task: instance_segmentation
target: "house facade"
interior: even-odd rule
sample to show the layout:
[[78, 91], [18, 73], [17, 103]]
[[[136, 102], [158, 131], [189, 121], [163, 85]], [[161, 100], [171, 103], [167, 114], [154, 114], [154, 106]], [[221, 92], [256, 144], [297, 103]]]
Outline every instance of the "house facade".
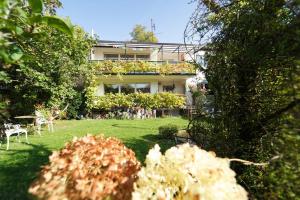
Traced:
[[191, 106], [192, 102], [191, 95], [189, 87], [190, 79], [196, 76], [197, 72], [195, 67], [192, 61], [201, 59], [205, 52], [200, 51], [194, 53], [195, 46], [176, 43], [144, 43], [128, 41], [114, 41], [100, 40], [99, 43], [92, 48], [90, 60], [100, 66], [102, 70], [97, 76], [97, 88], [95, 92], [95, 96], [102, 96], [108, 93], [121, 93], [128, 94], [137, 92], [154, 94], [164, 92], [171, 92], [186, 97], [186, 104]]

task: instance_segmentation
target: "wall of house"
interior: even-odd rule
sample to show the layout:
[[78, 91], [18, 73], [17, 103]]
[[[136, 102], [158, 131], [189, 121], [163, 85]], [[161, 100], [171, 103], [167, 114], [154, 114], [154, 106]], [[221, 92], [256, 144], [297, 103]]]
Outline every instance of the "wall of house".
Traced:
[[104, 95], [104, 84], [119, 84], [140, 83], [150, 83], [150, 92], [152, 93], [163, 92], [163, 86], [171, 86], [174, 84], [175, 88], [174, 89], [174, 93], [183, 94], [185, 94], [186, 80], [193, 76], [183, 75], [166, 76], [154, 75], [130, 75], [122, 76], [122, 78], [118, 78], [120, 77], [114, 75], [110, 76], [99, 76], [98, 81], [97, 79], [98, 85], [96, 92], [96, 95], [99, 96]]
[[187, 104], [188, 105], [192, 105], [192, 98], [191, 94], [187, 85], [187, 81], [185, 81], [193, 76], [183, 75], [172, 75], [168, 76], [152, 75], [130, 75], [122, 76], [121, 80], [120, 77], [113, 75], [115, 76], [99, 76], [98, 81], [97, 79], [98, 85], [98, 86], [95, 92], [96, 97], [97, 96], [101, 96], [105, 95], [104, 84], [119, 84], [140, 83], [150, 83], [150, 93], [154, 94], [157, 93], [163, 92], [163, 86], [175, 86], [174, 91], [174, 93], [184, 95], [186, 96]]
[[153, 94], [158, 93], [159, 90], [158, 89], [159, 85], [158, 87], [158, 81], [152, 81], [150, 85], [150, 93]]

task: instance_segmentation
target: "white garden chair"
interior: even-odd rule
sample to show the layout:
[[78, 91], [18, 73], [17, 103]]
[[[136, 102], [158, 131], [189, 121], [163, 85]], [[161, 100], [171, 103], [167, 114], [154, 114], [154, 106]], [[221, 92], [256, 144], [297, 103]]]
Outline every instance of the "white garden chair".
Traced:
[[9, 148], [9, 144], [10, 144], [9, 140], [11, 135], [17, 134], [19, 143], [20, 141], [20, 135], [21, 133], [25, 133], [26, 142], [28, 143], [27, 130], [23, 128], [18, 124], [12, 125], [14, 124], [8, 123], [10, 124], [4, 124], [4, 133], [7, 139], [7, 146], [6, 150], [10, 149]]
[[41, 127], [43, 124], [47, 124], [48, 128], [49, 133], [50, 132], [54, 132], [53, 121], [54, 120], [53, 117], [49, 117], [49, 119], [47, 119], [43, 116], [41, 112], [37, 111], [35, 111], [36, 118], [35, 121], [37, 128], [38, 134], [41, 135]]

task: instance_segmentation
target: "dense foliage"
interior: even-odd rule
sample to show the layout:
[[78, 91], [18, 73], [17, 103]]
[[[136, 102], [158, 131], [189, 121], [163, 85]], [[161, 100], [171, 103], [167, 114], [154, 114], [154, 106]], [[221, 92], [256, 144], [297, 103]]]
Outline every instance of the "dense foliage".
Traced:
[[[205, 73], [209, 83], [209, 87], [214, 94], [215, 113], [210, 116], [200, 116], [192, 122], [192, 130], [197, 136], [198, 141], [206, 148], [217, 150], [221, 155], [233, 156], [258, 162], [266, 161], [275, 156], [279, 156], [279, 160], [273, 162], [265, 169], [254, 167], [247, 167], [235, 166], [239, 173], [239, 180], [247, 187], [253, 198], [282, 199], [292, 199], [300, 195], [295, 177], [299, 177], [299, 149], [295, 148], [299, 145], [299, 124], [295, 123], [299, 115], [300, 89], [299, 62], [300, 45], [299, 38], [300, 12], [299, 1], [269, 0], [256, 1], [250, 0], [236, 1], [226, 0], [204, 1], [199, 1], [198, 8], [193, 16], [192, 22], [196, 23], [196, 30], [202, 39], [208, 41], [207, 46], [210, 50], [206, 55], [207, 68], [200, 67]], [[291, 143], [293, 147], [289, 149], [282, 147]]]
[[62, 20], [55, 15], [55, 8], [61, 5], [59, 1], [45, 1], [43, 4], [40, 0], [30, 1], [12, 1], [6, 0], [1, 2], [1, 30], [0, 34], [6, 37], [1, 37], [1, 75], [0, 82], [3, 92], [1, 92], [1, 103], [5, 102], [6, 107], [10, 114], [14, 115], [31, 114], [36, 104], [45, 104], [46, 107], [56, 107], [61, 108], [69, 104], [69, 110], [78, 110], [82, 102], [78, 102], [82, 99], [78, 91], [82, 93], [85, 74], [88, 72], [87, 59], [93, 41], [81, 28], [72, 26], [68, 20]]
[[215, 153], [205, 151], [195, 146], [191, 147], [188, 143], [180, 146], [171, 148], [166, 151], [164, 156], [161, 154], [159, 146], [157, 145], [149, 151], [145, 162], [146, 166], [142, 168], [138, 175], [138, 179], [134, 186], [134, 191], [132, 195], [134, 200], [159, 199], [164, 199], [169, 200], [176, 199], [180, 200], [187, 199], [185, 200], [193, 199], [198, 200], [202, 199], [213, 200], [243, 200], [248, 199], [246, 191], [241, 186], [237, 184], [234, 171], [230, 170], [230, 160], [216, 157]]
[[158, 41], [157, 37], [156, 37], [154, 32], [150, 31], [147, 31], [145, 26], [138, 24], [133, 28], [133, 30], [130, 34], [132, 38], [133, 41], [142, 42], [151, 42], [155, 43], [158, 42]]
[[133, 190], [133, 184], [136, 179], [136, 175], [140, 168], [140, 164], [137, 160], [133, 151], [125, 147], [119, 140], [112, 138], [107, 138], [92, 136], [86, 136], [80, 139], [74, 138], [72, 142], [67, 143], [63, 149], [58, 152], [54, 152], [50, 157], [50, 164], [44, 167], [38, 179], [30, 187], [29, 192], [39, 199], [107, 199], [105, 198], [124, 200], [131, 199], [131, 193]]
[[94, 62], [93, 64], [94, 72], [97, 74], [118, 74], [120, 75], [129, 73], [150, 72], [158, 73], [164, 75], [168, 74], [185, 73], [194, 73], [196, 72], [195, 65], [191, 63], [185, 62], [173, 64], [167, 63], [155, 63], [143, 61], [116, 61], [106, 60], [108, 61]]
[[158, 128], [160, 137], [163, 138], [169, 139], [173, 138], [173, 137], [178, 131], [178, 126], [173, 124], [167, 124], [162, 126], [161, 126]]
[[150, 94], [148, 93], [133, 93], [128, 95], [120, 93], [121, 94], [114, 94], [110, 93], [103, 96], [97, 96], [93, 95], [87, 99], [87, 105], [89, 109], [110, 110], [114, 108], [122, 108], [139, 107], [147, 109], [167, 109], [180, 108], [184, 107], [185, 103], [185, 98], [172, 93], [163, 92], [165, 93]]

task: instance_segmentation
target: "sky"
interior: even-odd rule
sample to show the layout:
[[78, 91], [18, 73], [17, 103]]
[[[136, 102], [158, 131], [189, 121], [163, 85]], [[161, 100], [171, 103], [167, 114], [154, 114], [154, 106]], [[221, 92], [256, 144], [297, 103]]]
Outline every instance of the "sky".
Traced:
[[57, 14], [64, 17], [70, 17], [73, 24], [79, 25], [84, 28], [85, 31], [91, 33], [93, 29], [96, 34], [103, 40], [130, 40], [131, 38], [129, 34], [136, 24], [141, 24], [147, 27], [148, 30], [151, 30], [151, 20], [152, 18], [156, 28], [155, 32], [160, 42], [183, 42], [183, 33], [186, 25], [196, 5], [188, 3], [192, 0], [59, 0], [63, 3], [63, 8], [58, 9]]

